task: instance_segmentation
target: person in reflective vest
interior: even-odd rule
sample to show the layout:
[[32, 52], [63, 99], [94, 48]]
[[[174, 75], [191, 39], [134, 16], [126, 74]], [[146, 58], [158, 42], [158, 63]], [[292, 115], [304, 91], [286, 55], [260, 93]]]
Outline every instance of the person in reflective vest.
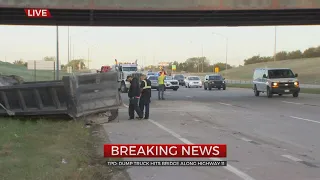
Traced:
[[164, 82], [166, 75], [165, 77], [165, 73], [163, 69], [162, 72], [161, 72], [159, 77], [158, 78], [158, 99], [161, 100], [161, 99], [164, 100], [164, 94], [165, 86]]
[[150, 102], [151, 96], [151, 82], [150, 80], [146, 78], [146, 75], [142, 75], [141, 78], [141, 86], [140, 84], [141, 94], [139, 104], [140, 109], [142, 112], [143, 115], [145, 109], [145, 111], [144, 119], [149, 119], [149, 107], [151, 100]]

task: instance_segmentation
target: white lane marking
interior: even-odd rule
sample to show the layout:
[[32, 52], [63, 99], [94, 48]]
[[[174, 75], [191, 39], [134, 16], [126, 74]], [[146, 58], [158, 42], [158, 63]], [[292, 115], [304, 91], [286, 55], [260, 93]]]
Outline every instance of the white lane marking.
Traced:
[[241, 140], [248, 142], [252, 142], [252, 140], [242, 137]]
[[186, 96], [187, 98], [191, 98], [191, 96]]
[[129, 106], [125, 104], [123, 104], [127, 109]]
[[[186, 139], [181, 137], [180, 135], [174, 132], [168, 128], [167, 128], [164, 126], [153, 120], [149, 119], [148, 121], [154, 124], [165, 131], [169, 133], [173, 136], [175, 137], [186, 144], [193, 144], [193, 143]], [[229, 165], [225, 166], [222, 167], [229, 171], [233, 173], [239, 177], [244, 180], [255, 180], [255, 179], [243, 172], [232, 166], [228, 164]], [[211, 160], [220, 160], [222, 159], [216, 158], [208, 158]]]
[[201, 121], [197, 119], [193, 119], [193, 121], [197, 122]]
[[301, 162], [304, 161], [300, 159], [290, 155], [282, 155], [282, 157], [284, 157], [296, 162]]
[[313, 120], [304, 118], [297, 117], [293, 116], [288, 116], [292, 118], [301, 120], [315, 123], [319, 123], [320, 125], [320, 122], [318, 121]]
[[285, 103], [292, 104], [301, 105], [303, 103], [298, 103], [287, 101], [281, 101]]
[[233, 106], [230, 104], [220, 102], [218, 103], [224, 105], [229, 106]]

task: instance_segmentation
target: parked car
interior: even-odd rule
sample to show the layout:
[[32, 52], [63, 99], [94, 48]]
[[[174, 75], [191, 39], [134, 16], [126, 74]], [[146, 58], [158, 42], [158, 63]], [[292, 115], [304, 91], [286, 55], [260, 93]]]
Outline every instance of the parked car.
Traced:
[[179, 88], [179, 84], [178, 80], [173, 79], [173, 77], [171, 76], [166, 76], [165, 81], [165, 89], [174, 89], [172, 90], [177, 91]]
[[185, 78], [185, 87], [188, 88], [194, 87], [199, 88], [199, 87], [202, 88], [202, 84], [201, 79], [197, 76], [189, 76]]
[[150, 76], [148, 76], [147, 79], [149, 79], [151, 82], [151, 89], [158, 89], [158, 76], [152, 75]]
[[226, 85], [225, 78], [224, 78], [219, 74], [213, 74], [209, 75], [206, 75], [204, 79], [204, 83], [203, 85], [205, 90], [210, 89], [208, 90], [212, 90], [212, 88], [216, 88], [220, 90], [221, 89], [226, 90]]

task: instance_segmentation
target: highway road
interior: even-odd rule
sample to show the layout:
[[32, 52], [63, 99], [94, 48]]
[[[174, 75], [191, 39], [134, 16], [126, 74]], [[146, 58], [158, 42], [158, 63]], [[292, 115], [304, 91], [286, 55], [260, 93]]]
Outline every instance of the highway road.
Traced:
[[[299, 99], [291, 96], [275, 96], [270, 99], [263, 94], [259, 97], [254, 96], [252, 90], [246, 89], [227, 88], [227, 90], [217, 90], [207, 91], [203, 89], [182, 87], [177, 92], [168, 89], [165, 93], [166, 100], [157, 100], [157, 91], [153, 91], [152, 98], [150, 120], [134, 120], [128, 121], [128, 111], [126, 107], [120, 108], [119, 122], [115, 121], [104, 125], [111, 143], [220, 143], [226, 143], [228, 147], [228, 167], [132, 167], [127, 170], [132, 180], [254, 180], [320, 180], [320, 130], [320, 95], [300, 94]], [[127, 94], [122, 94], [124, 104], [128, 104]]]

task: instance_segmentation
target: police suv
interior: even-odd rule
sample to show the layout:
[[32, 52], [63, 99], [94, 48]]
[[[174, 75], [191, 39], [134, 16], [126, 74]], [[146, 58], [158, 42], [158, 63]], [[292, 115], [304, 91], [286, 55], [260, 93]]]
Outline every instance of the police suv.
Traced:
[[220, 90], [222, 88], [224, 90], [226, 90], [226, 87], [225, 78], [224, 78], [219, 74], [213, 74], [209, 75], [206, 75], [204, 78], [204, 82], [203, 87], [204, 85], [204, 90], [208, 90], [206, 89], [212, 90], [212, 88], [216, 88]]
[[255, 96], [259, 96], [260, 92], [262, 92], [262, 93], [266, 92], [268, 98], [272, 98], [273, 94], [278, 94], [280, 97], [284, 94], [292, 94], [293, 96], [294, 97], [298, 97], [300, 91], [299, 82], [297, 78], [299, 74], [294, 74], [291, 69], [287, 68], [258, 68], [254, 70], [253, 81], [253, 88]]

